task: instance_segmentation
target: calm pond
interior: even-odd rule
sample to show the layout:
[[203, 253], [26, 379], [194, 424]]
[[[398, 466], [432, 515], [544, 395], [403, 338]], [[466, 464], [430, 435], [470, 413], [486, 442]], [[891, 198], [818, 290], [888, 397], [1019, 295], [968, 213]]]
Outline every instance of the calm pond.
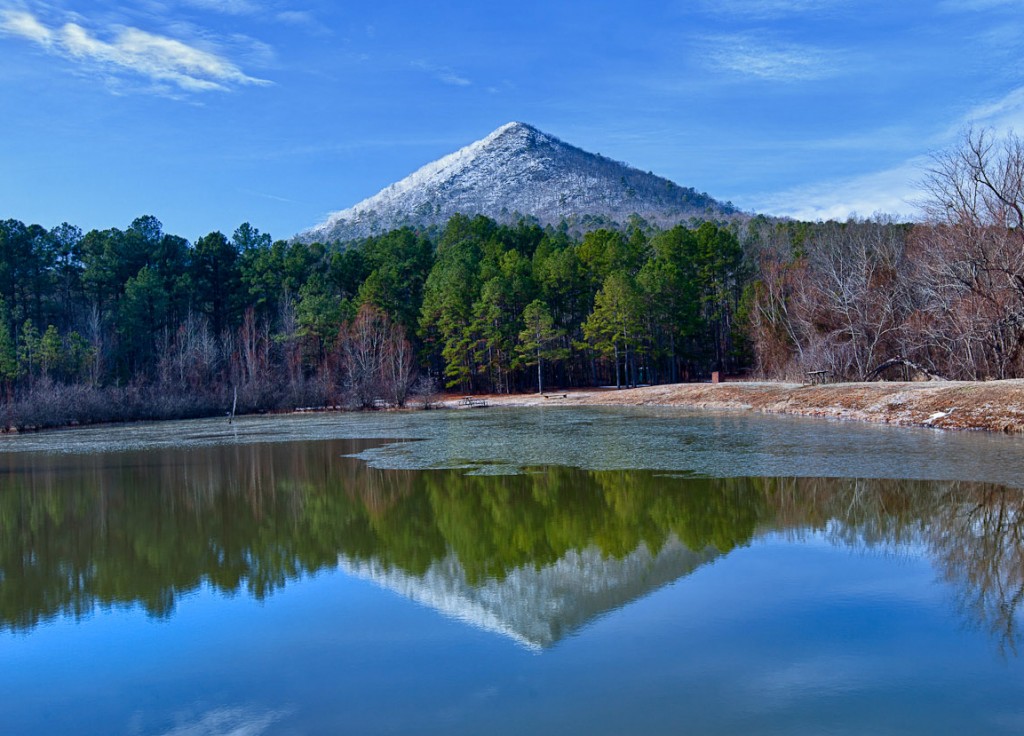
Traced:
[[1024, 734], [1024, 641], [1019, 630], [1024, 590], [1024, 439], [752, 415], [658, 410], [537, 408], [391, 414], [316, 415], [136, 425], [65, 431], [0, 439], [0, 733], [18, 735], [260, 736], [274, 734]]

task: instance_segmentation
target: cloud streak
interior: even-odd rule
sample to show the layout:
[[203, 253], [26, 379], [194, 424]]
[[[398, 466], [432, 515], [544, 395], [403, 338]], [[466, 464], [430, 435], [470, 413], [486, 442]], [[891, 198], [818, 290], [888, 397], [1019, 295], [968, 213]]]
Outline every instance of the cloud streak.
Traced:
[[161, 736], [259, 736], [284, 717], [286, 713], [271, 711], [265, 712], [239, 707], [223, 707], [206, 712], [193, 720], [181, 723], [165, 733]]
[[316, 35], [330, 35], [331, 31], [329, 27], [320, 22], [310, 11], [304, 11], [286, 10], [278, 12], [274, 17], [277, 21], [289, 25], [305, 29], [310, 32]]
[[911, 159], [891, 169], [839, 180], [820, 182], [758, 197], [751, 197], [750, 208], [755, 211], [802, 220], [845, 220], [852, 215], [867, 216], [882, 213], [909, 218], [919, 216], [919, 202], [924, 195], [920, 185], [931, 162], [926, 156]]
[[445, 84], [453, 86], [466, 87], [472, 84], [471, 80], [462, 76], [449, 67], [436, 65], [421, 61], [413, 62], [413, 67], [429, 73], [437, 80]]
[[834, 52], [811, 46], [799, 44], [768, 44], [756, 41], [747, 35], [713, 37], [705, 40], [708, 52], [707, 61], [717, 68], [745, 76], [751, 76], [768, 81], [789, 82], [817, 80], [835, 76], [839, 71], [838, 55]]
[[182, 4], [203, 10], [207, 10], [229, 15], [253, 15], [261, 12], [261, 7], [255, 3], [248, 0], [184, 0]]
[[956, 135], [965, 127], [973, 126], [990, 127], [1001, 135], [1013, 131], [1020, 133], [1024, 132], [1024, 86], [1012, 90], [999, 99], [976, 106], [968, 111], [958, 123], [955, 129], [948, 130], [948, 136]]
[[1008, 8], [1015, 9], [1019, 7], [1019, 0], [946, 0], [945, 2], [941, 2], [938, 7], [943, 11], [956, 13], [971, 12], [982, 12], [995, 9]]
[[786, 16], [828, 12], [846, 4], [847, 0], [706, 0], [701, 4], [706, 11], [719, 15], [725, 15], [757, 19], [766, 19]]
[[188, 92], [226, 91], [242, 85], [269, 85], [269, 81], [247, 75], [236, 65], [224, 57], [169, 37], [150, 33], [137, 28], [121, 26], [112, 28], [106, 41], [78, 23], [70, 22], [58, 27], [49, 27], [30, 12], [19, 10], [0, 10], [0, 33], [28, 40], [54, 55], [79, 63], [88, 68], [115, 75], [132, 74], [163, 84], [170, 84]]

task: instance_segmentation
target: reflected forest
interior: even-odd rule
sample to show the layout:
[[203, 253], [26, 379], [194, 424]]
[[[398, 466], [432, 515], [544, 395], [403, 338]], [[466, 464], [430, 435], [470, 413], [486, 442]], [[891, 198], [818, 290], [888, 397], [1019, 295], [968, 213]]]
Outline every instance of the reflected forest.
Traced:
[[871, 480], [759, 478], [708, 479], [644, 471], [591, 471], [562, 467], [533, 468], [514, 475], [470, 475], [461, 470], [381, 471], [351, 456], [371, 443], [340, 440], [71, 456], [5, 455], [0, 485], [0, 629], [25, 631], [59, 616], [87, 617], [98, 607], [140, 606], [154, 617], [170, 616], [179, 597], [207, 585], [228, 595], [242, 591], [260, 600], [292, 580], [341, 566], [372, 568], [414, 580], [455, 567], [467, 590], [550, 568], [569, 555], [589, 554], [597, 560], [617, 561], [642, 553], [651, 560], [668, 547], [687, 548], [693, 561], [671, 578], [771, 533], [798, 538], [815, 532], [837, 545], [889, 554], [922, 550], [954, 592], [966, 621], [988, 630], [1000, 648], [1014, 654], [1021, 640], [1016, 624], [1024, 591], [1024, 517], [1020, 493], [984, 483]]

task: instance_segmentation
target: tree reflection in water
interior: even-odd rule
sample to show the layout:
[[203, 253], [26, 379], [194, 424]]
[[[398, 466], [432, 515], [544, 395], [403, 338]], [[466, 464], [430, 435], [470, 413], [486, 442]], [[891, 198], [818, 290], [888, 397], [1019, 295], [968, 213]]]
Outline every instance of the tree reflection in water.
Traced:
[[365, 562], [409, 576], [424, 575], [436, 562], [455, 557], [469, 586], [503, 579], [515, 570], [547, 568], [573, 553], [596, 548], [604, 558], [622, 560], [644, 546], [653, 555], [676, 540], [708, 560], [773, 531], [793, 535], [821, 532], [837, 544], [876, 549], [926, 549], [973, 623], [987, 629], [1007, 653], [1015, 654], [1019, 638], [1017, 619], [1024, 593], [1024, 549], [1021, 492], [985, 484], [838, 479], [739, 478], [703, 479], [645, 471], [594, 471], [548, 466], [513, 475], [469, 475], [457, 470], [396, 471], [375, 469], [346, 456], [363, 450], [368, 443], [336, 440], [70, 456], [12, 455], [0, 457], [0, 629], [27, 630], [55, 616], [85, 616], [97, 606], [141, 606], [153, 616], [170, 616], [178, 596], [207, 584], [226, 593], [243, 589], [259, 600], [293, 579], [347, 562]]
[[1024, 595], [1024, 520], [1021, 492], [988, 486], [949, 493], [930, 519], [928, 540], [932, 554], [945, 579], [956, 587], [961, 608], [970, 620], [985, 628], [999, 641], [1004, 653], [1016, 655], [1021, 638], [1017, 625], [1017, 617]]

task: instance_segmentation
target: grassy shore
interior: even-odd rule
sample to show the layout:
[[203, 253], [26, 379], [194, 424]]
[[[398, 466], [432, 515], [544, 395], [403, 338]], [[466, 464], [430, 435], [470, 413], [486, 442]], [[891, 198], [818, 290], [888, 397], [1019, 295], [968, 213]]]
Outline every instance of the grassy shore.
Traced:
[[[624, 389], [587, 389], [551, 392], [545, 395], [489, 395], [484, 397], [490, 405], [517, 406], [555, 405], [669, 406], [701, 409], [751, 410], [769, 413], [793, 414], [948, 429], [972, 429], [1012, 433], [1024, 432], [1024, 379], [980, 382], [954, 382], [950, 381], [843, 383], [812, 385], [763, 381], [663, 385]], [[442, 404], [454, 408], [460, 407], [461, 396], [447, 396]]]

